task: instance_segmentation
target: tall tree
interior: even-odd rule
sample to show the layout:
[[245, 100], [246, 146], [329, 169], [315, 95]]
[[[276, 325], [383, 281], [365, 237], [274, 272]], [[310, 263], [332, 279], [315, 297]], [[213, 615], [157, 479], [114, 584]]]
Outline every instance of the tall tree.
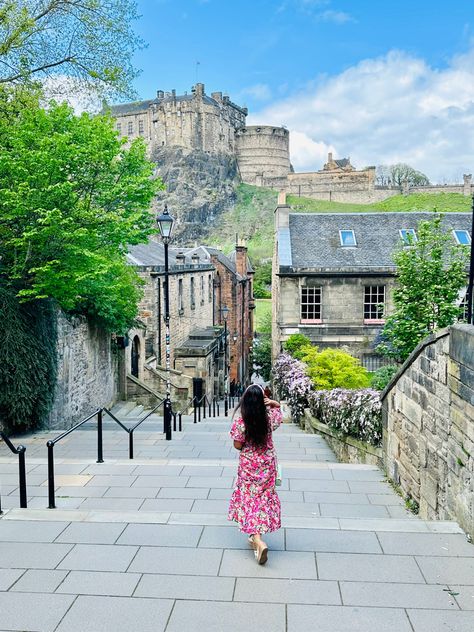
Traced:
[[131, 81], [137, 74], [132, 64], [132, 57], [135, 51], [143, 46], [141, 39], [135, 35], [131, 27], [138, 16], [135, 0], [4, 0], [0, 6], [0, 84], [40, 80], [50, 77], [64, 76], [78, 80], [82, 89], [91, 88], [101, 95], [131, 95]]
[[397, 285], [393, 293], [394, 312], [387, 320], [381, 335], [382, 341], [376, 349], [383, 354], [401, 361], [405, 360], [421, 340], [433, 331], [454, 324], [461, 314], [458, 300], [460, 292], [466, 283], [468, 255], [467, 247], [455, 245], [449, 232], [443, 229], [442, 216], [436, 213], [432, 221], [423, 221], [418, 224], [417, 240], [411, 242], [410, 246], [401, 248], [394, 257], [397, 268]]
[[421, 186], [430, 184], [428, 177], [426, 175], [407, 164], [403, 163], [399, 163], [389, 166], [389, 171], [391, 183], [401, 187], [406, 183], [412, 186]]
[[148, 210], [151, 200], [162, 184], [153, 178], [153, 165], [146, 159], [146, 147], [140, 138], [127, 148], [118, 137], [111, 120], [105, 116], [74, 115], [72, 109], [65, 105], [52, 105], [45, 111], [31, 96], [27, 107], [15, 107], [8, 98], [0, 99], [0, 108], [9, 108], [9, 117], [0, 117], [0, 280], [12, 287], [22, 301], [52, 298], [66, 311], [76, 311], [93, 317], [109, 330], [124, 332], [135, 320], [140, 293], [138, 277], [124, 259], [128, 245], [145, 241], [152, 230], [153, 219]]

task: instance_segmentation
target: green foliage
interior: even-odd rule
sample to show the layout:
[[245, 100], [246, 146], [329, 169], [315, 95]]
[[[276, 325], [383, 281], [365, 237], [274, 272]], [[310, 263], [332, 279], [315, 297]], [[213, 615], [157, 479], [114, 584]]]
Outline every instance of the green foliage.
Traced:
[[284, 344], [284, 349], [294, 357], [299, 359], [297, 354], [302, 350], [312, 347], [310, 339], [306, 336], [302, 334], [291, 334]]
[[0, 420], [8, 430], [22, 431], [41, 423], [49, 411], [53, 398], [56, 375], [56, 317], [51, 301], [36, 301], [21, 305], [12, 289], [0, 284], [0, 338], [2, 342], [2, 360], [0, 364]]
[[399, 212], [422, 211], [432, 211], [437, 210], [443, 212], [469, 212], [471, 205], [471, 198], [460, 193], [417, 193], [405, 196], [399, 195], [389, 198], [377, 204], [371, 205], [381, 211]]
[[292, 334], [284, 344], [285, 350], [297, 359], [305, 363], [307, 367], [306, 372], [316, 390], [327, 390], [337, 388], [355, 389], [368, 387], [370, 381], [368, 373], [365, 368], [361, 366], [359, 360], [339, 349], [327, 348], [320, 352], [317, 347], [312, 345], [310, 339], [302, 334]]
[[255, 301], [256, 306], [255, 313], [255, 331], [258, 333], [271, 333], [272, 319], [272, 304], [270, 300], [266, 299], [259, 299]]
[[385, 388], [397, 372], [399, 367], [396, 365], [387, 365], [381, 367], [371, 375], [371, 387], [376, 390], [381, 391], [385, 389]]
[[272, 262], [267, 262], [258, 265], [255, 270], [254, 279], [253, 289], [253, 293], [255, 298], [271, 298], [271, 293], [269, 289], [267, 289], [271, 286], [272, 280]]
[[272, 356], [271, 352], [272, 350], [271, 335], [265, 334], [259, 336], [254, 342], [253, 351], [252, 355], [254, 364], [259, 367], [259, 371], [262, 377], [265, 381], [269, 381], [272, 367]]
[[377, 180], [379, 184], [385, 185], [392, 184], [401, 187], [406, 183], [412, 186], [421, 186], [430, 184], [427, 176], [405, 163], [398, 163], [391, 165], [382, 165], [377, 168]]
[[387, 320], [382, 333], [382, 342], [377, 348], [378, 352], [401, 361], [405, 360], [421, 340], [432, 332], [453, 324], [461, 314], [461, 310], [456, 304], [459, 292], [466, 283], [466, 269], [468, 258], [467, 247], [454, 245], [451, 235], [442, 228], [442, 215], [436, 214], [431, 221], [420, 222], [417, 231], [418, 240], [409, 247], [401, 247], [394, 257], [397, 268], [397, 286], [393, 294], [394, 312]]
[[316, 348], [312, 346], [302, 358], [302, 361], [308, 365], [308, 375], [311, 379], [314, 386], [317, 390], [328, 390], [336, 388], [356, 389], [368, 387], [370, 382], [368, 374], [365, 368], [361, 366], [360, 361], [344, 351], [337, 349], [328, 348], [318, 352]]
[[125, 255], [128, 245], [144, 242], [152, 231], [153, 218], [147, 209], [161, 182], [152, 179], [153, 165], [147, 160], [145, 145], [141, 140], [134, 141], [127, 150], [114, 130], [112, 122], [107, 116], [75, 116], [69, 106], [52, 104], [47, 111], [39, 107], [37, 100], [32, 99], [28, 108], [14, 107], [9, 102], [8, 93], [0, 91], [0, 106], [9, 104], [9, 116], [0, 119], [0, 240], [1, 274], [8, 279], [24, 302], [52, 297], [64, 311], [83, 313], [93, 317], [105, 328], [122, 334], [133, 324], [140, 295], [140, 279], [126, 264]]
[[131, 82], [138, 74], [131, 64], [134, 51], [143, 47], [143, 41], [133, 33], [131, 26], [138, 17], [136, 3], [132, 0], [83, 0], [79, 1], [63, 0], [5, 0], [0, 8], [0, 83], [27, 82], [50, 77], [50, 85], [57, 84], [58, 91], [73, 88], [83, 93], [87, 88], [103, 95], [132, 95]]

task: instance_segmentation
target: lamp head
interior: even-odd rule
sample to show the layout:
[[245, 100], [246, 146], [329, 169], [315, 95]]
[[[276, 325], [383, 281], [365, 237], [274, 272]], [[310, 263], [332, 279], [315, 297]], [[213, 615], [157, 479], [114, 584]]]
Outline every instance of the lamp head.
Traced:
[[160, 233], [164, 243], [168, 243], [170, 239], [174, 222], [174, 218], [169, 214], [168, 209], [166, 204], [163, 211], [161, 215], [157, 216], [157, 223], [159, 227]]

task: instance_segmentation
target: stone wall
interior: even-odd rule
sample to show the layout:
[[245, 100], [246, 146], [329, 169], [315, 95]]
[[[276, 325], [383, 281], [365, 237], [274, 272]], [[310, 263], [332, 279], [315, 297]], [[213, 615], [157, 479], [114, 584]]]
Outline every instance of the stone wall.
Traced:
[[67, 317], [58, 312], [58, 338], [57, 342], [58, 368], [54, 402], [46, 426], [52, 429], [64, 429], [70, 427], [99, 407], [110, 406], [118, 399], [119, 385], [119, 351], [117, 346], [113, 344], [109, 334], [87, 322], [83, 317]]
[[384, 420], [384, 449], [385, 467], [390, 478], [401, 487], [404, 494], [412, 498], [419, 504], [421, 517], [428, 519], [456, 519], [469, 534], [474, 535], [474, 327], [469, 325], [455, 325], [428, 338], [419, 345], [404, 364], [400, 371], [382, 395]]
[[272, 187], [285, 185], [287, 176], [291, 171], [289, 148], [289, 131], [283, 127], [263, 126], [248, 126], [239, 128], [235, 133], [236, 143], [236, 153], [241, 177], [243, 182], [258, 186]]

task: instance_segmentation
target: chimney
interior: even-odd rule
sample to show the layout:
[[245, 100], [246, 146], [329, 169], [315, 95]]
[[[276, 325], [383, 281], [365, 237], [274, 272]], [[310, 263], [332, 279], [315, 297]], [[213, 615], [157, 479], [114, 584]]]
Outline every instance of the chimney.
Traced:
[[278, 201], [277, 206], [275, 210], [275, 231], [277, 231], [281, 228], [289, 228], [289, 214], [290, 208], [286, 201], [286, 191], [280, 191], [278, 197]]
[[470, 196], [471, 194], [472, 174], [464, 174], [463, 177], [463, 194], [466, 196]]
[[329, 152], [328, 155], [328, 163], [332, 163], [333, 161], [333, 156], [332, 152]]
[[211, 92], [211, 96], [215, 101], [219, 102], [222, 102], [222, 92], [213, 92], [212, 94]]
[[200, 258], [198, 254], [196, 253], [194, 253], [191, 258], [193, 267], [198, 267], [200, 262]]
[[237, 273], [246, 279], [247, 275], [247, 249], [245, 241], [241, 240], [236, 243], [236, 256], [235, 260]]
[[204, 96], [205, 90], [205, 85], [202, 83], [196, 83], [195, 88], [195, 94], [196, 96], [201, 98]]
[[185, 265], [185, 256], [183, 252], [179, 252], [176, 256], [176, 265], [180, 267], [184, 267]]
[[164, 91], [162, 90], [157, 90], [157, 98], [160, 99], [164, 98]]

